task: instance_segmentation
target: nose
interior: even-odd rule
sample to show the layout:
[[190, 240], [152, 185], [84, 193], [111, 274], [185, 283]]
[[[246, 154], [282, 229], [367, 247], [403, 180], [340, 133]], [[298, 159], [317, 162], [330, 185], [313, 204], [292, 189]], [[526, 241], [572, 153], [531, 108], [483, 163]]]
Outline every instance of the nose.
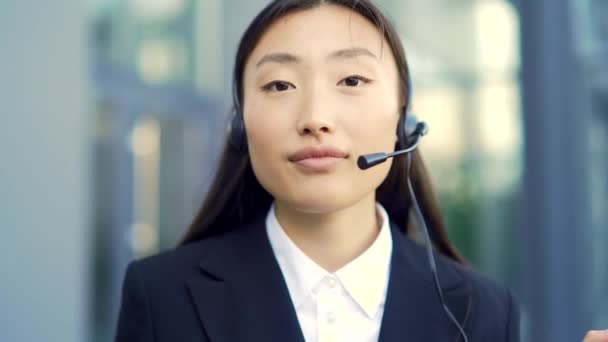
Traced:
[[325, 133], [333, 133], [334, 130], [332, 125], [328, 122], [316, 117], [314, 117], [308, 120], [302, 120], [298, 128], [299, 133], [304, 136], [307, 135], [311, 135], [317, 137]]
[[332, 134], [335, 130], [335, 124], [332, 118], [330, 104], [327, 100], [322, 98], [322, 96], [312, 96], [306, 102], [303, 107], [297, 125], [297, 129], [300, 135], [303, 136], [311, 135], [317, 138], [324, 134]]

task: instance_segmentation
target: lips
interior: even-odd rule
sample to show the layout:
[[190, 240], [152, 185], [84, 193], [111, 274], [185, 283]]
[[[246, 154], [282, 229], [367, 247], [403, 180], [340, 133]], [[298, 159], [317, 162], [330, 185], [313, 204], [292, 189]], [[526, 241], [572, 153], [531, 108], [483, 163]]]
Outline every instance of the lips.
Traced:
[[339, 149], [332, 147], [306, 147], [289, 156], [289, 160], [307, 172], [324, 172], [332, 170], [336, 165], [345, 159], [348, 155], [347, 153]]
[[343, 158], [347, 157], [347, 153], [343, 151], [336, 148], [330, 147], [308, 147], [301, 149], [289, 156], [289, 160], [293, 162], [301, 161], [301, 160], [313, 158]]

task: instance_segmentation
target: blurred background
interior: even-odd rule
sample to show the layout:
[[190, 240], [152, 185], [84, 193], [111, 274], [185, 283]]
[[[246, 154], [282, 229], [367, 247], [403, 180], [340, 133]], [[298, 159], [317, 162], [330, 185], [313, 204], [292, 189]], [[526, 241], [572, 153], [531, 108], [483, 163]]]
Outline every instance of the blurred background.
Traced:
[[[172, 247], [190, 222], [205, 193], [225, 134], [231, 95], [230, 80], [236, 46], [246, 26], [268, 0], [58, 0], [54, 1], [3, 0], [0, 4], [0, 341], [110, 341], [113, 337], [125, 267], [129, 261]], [[431, 172], [452, 239], [476, 269], [514, 290], [522, 305], [524, 341], [578, 341], [591, 328], [608, 329], [608, 0], [377, 0], [397, 26], [407, 52], [414, 83], [413, 111], [430, 125], [430, 134], [423, 140], [422, 151]]]

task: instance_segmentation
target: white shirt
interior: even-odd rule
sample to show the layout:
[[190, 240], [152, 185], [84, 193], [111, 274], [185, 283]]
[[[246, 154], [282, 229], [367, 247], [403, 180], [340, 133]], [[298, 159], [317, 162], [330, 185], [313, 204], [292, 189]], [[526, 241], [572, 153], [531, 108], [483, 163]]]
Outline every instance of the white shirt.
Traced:
[[377, 210], [382, 219], [381, 229], [375, 241], [365, 252], [334, 273], [329, 273], [304, 254], [289, 238], [276, 218], [274, 203], [266, 216], [266, 228], [269, 240], [287, 285], [292, 302], [294, 306], [301, 329], [307, 342], [326, 342], [339, 341], [350, 342], [377, 341], [383, 314], [388, 282], [392, 249], [392, 240], [388, 215], [383, 207], [377, 202]]

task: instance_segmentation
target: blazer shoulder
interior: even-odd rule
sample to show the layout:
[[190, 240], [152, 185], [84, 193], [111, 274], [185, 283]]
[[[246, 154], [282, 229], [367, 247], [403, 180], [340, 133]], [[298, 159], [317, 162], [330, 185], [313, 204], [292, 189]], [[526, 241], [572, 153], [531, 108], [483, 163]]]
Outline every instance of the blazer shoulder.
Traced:
[[250, 232], [256, 228], [251, 225], [243, 225], [237, 229], [221, 234], [212, 236], [154, 254], [131, 262], [143, 275], [147, 275], [168, 276], [168, 275], [179, 276], [179, 273], [186, 273], [190, 274], [194, 271], [198, 272], [200, 263], [202, 260], [211, 255], [219, 253], [225, 257], [236, 256], [240, 251], [247, 246]]
[[520, 341], [520, 307], [517, 299], [512, 290], [508, 287], [500, 284], [494, 280], [484, 275], [470, 267], [456, 262], [441, 255], [438, 260], [442, 265], [461, 275], [469, 287], [471, 294], [472, 308], [470, 325], [472, 329], [473, 340], [512, 341]]
[[[444, 294], [455, 294], [464, 291], [469, 293], [470, 308], [465, 328], [471, 336], [468, 340], [477, 341], [519, 341], [520, 311], [518, 302], [510, 289], [500, 284], [470, 267], [457, 262], [441, 254], [434, 252], [438, 277]], [[422, 271], [423, 276], [427, 277], [429, 267], [426, 247], [406, 236], [404, 248], [415, 261], [416, 267]]]
[[[444, 288], [442, 280], [446, 280], [450, 284], [463, 282], [488, 305], [493, 306], [497, 308], [506, 307], [505, 305], [512, 296], [511, 291], [506, 287], [498, 283], [492, 279], [469, 266], [458, 262], [434, 251], [433, 252], [436, 263], [436, 268], [440, 282], [444, 291], [450, 291], [450, 286]], [[405, 236], [405, 247], [410, 250], [417, 260], [416, 264], [420, 264], [423, 269], [428, 269], [427, 251], [425, 246], [420, 243], [415, 241], [408, 236]]]
[[137, 268], [140, 273], [147, 275], [157, 273], [174, 272], [184, 267], [193, 266], [195, 265], [196, 261], [204, 257], [207, 252], [207, 241], [202, 240], [186, 245], [176, 247], [159, 252], [155, 254], [136, 259], [130, 262], [130, 267]]
[[[443, 255], [434, 250], [433, 254], [435, 258], [437, 272], [443, 291], [449, 291], [454, 284], [462, 284], [463, 282], [473, 291], [477, 292], [484, 297], [491, 297], [502, 298], [507, 294], [508, 290], [503, 286], [469, 266], [458, 262]], [[417, 268], [423, 273], [427, 273], [429, 267], [427, 249], [422, 243], [416, 241], [403, 233], [404, 250], [407, 250]]]
[[202, 333], [187, 285], [189, 281], [202, 273], [199, 265], [202, 259], [216, 248], [218, 238], [209, 238], [181, 246], [130, 262], [125, 273], [115, 340], [116, 342], [181, 341], [188, 341], [192, 340], [203, 341], [209, 340]]
[[489, 309], [508, 311], [515, 300], [513, 293], [507, 286], [500, 284], [494, 280], [472, 268], [468, 266], [463, 265], [445, 257], [441, 257], [442, 261], [463, 277], [470, 286], [473, 293], [479, 298], [480, 302], [488, 306]]
[[197, 268], [198, 264], [205, 256], [209, 254], [216, 243], [214, 238], [208, 238], [162, 251], [156, 254], [148, 256], [135, 260], [131, 261], [130, 266], [138, 269], [140, 273], [149, 276], [153, 275], [166, 276], [170, 274], [177, 275], [176, 273], [182, 273], [189, 270], [193, 270]]

